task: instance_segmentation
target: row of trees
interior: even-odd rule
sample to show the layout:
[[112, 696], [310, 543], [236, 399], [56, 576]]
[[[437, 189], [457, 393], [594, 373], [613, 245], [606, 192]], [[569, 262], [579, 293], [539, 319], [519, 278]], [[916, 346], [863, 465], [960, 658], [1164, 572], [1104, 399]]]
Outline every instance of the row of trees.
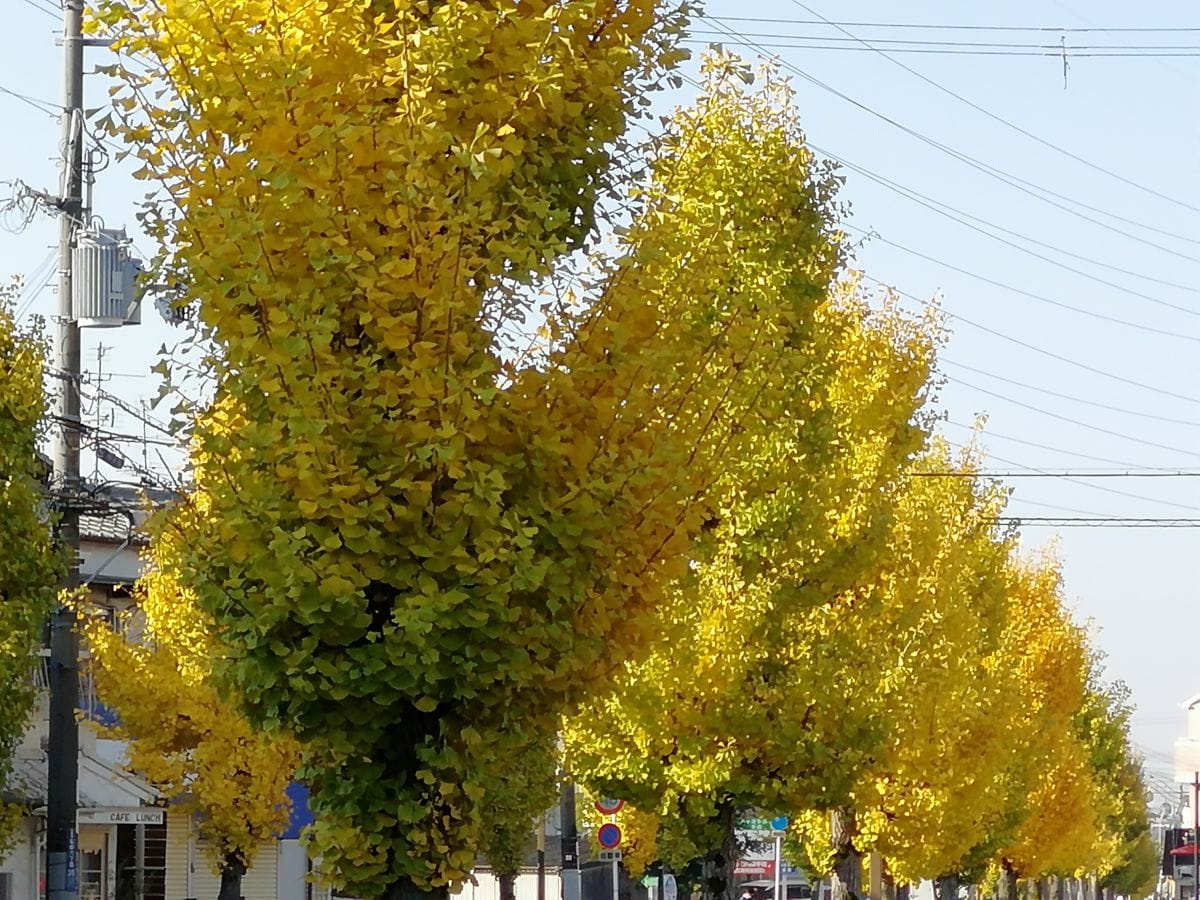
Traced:
[[980, 478], [976, 454], [957, 456], [931, 436], [937, 323], [865, 294], [849, 269], [834, 172], [807, 149], [787, 87], [769, 72], [759, 85], [736, 59], [708, 57], [700, 97], [638, 145], [626, 134], [679, 54], [682, 12], [656, 0], [369, 0], [106, 0], [92, 26], [138, 63], [113, 68], [117, 131], [162, 191], [146, 210], [164, 280], [179, 275], [198, 314], [192, 364], [207, 380], [207, 399], [190, 418], [194, 487], [155, 523], [151, 573], [140, 587], [145, 631], [124, 641], [94, 624], [88, 633], [137, 769], [198, 807], [229, 897], [261, 837], [279, 827], [292, 770], [311, 787], [314, 849], [334, 884], [363, 897], [439, 893], [464, 879], [481, 853], [509, 869], [556, 784], [560, 733], [576, 778], [633, 802], [646, 854], [677, 864], [704, 858], [710, 893], [726, 890], [735, 816], [748, 808], [793, 813], [805, 851], [853, 891], [863, 851], [879, 850], [895, 879], [1084, 872], [1132, 880], [1147, 839], [1139, 774], [1127, 748], [1123, 704], [1102, 688], [1082, 631], [1064, 611], [1055, 561], [1023, 558], [998, 522], [1004, 491]]
[[[837, 894], [858, 893], [863, 853], [879, 853], [892, 880], [996, 880], [1002, 896], [1014, 897], [1016, 879], [1089, 873], [1123, 894], [1149, 889], [1157, 872], [1139, 764], [1131, 752], [1124, 690], [1104, 686], [1095, 652], [1063, 603], [1060, 568], [1053, 555], [1022, 556], [1012, 532], [998, 526], [1008, 492], [979, 475], [982, 457], [972, 449], [957, 456], [932, 434], [925, 403], [939, 337], [935, 322], [866, 303], [851, 274], [842, 278], [810, 309], [814, 322], [794, 371], [781, 371], [781, 384], [804, 385], [778, 409], [751, 452], [730, 459], [710, 490], [715, 514], [693, 546], [688, 574], [672, 582], [659, 604], [660, 639], [587, 697], [565, 728], [568, 769], [596, 791], [632, 800], [643, 856], [650, 836], [673, 867], [707, 859], [707, 890], [726, 891], [737, 850], [734, 823], [746, 811], [785, 812], [795, 820], [794, 837], [817, 872], [833, 871]], [[770, 82], [756, 94], [721, 80], [728, 72], [714, 62], [708, 92], [672, 120], [646, 194], [646, 220], [630, 232], [639, 247], [655, 245], [663, 228], [689, 246], [730, 220], [731, 210], [712, 203], [688, 204], [674, 177], [703, 197], [730, 196], [748, 216], [738, 232], [755, 237], [726, 256], [665, 253], [655, 258], [679, 261], [677, 276], [704, 280], [734, 294], [756, 294], [777, 264], [768, 242], [771, 203], [795, 184], [809, 197], [832, 196], [832, 177], [812, 162], [785, 91]], [[781, 240], [794, 260], [803, 245]]]

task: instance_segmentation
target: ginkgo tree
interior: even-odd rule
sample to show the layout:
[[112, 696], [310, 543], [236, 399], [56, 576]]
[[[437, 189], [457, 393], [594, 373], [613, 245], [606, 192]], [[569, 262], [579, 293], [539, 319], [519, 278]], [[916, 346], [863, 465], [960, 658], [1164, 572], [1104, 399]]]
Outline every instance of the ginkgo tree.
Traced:
[[[1019, 556], [1010, 537], [995, 526], [1005, 493], [979, 477], [980, 456], [952, 460], [943, 444], [917, 463], [897, 504], [897, 529], [881, 562], [878, 590], [893, 616], [884, 618], [872, 647], [878, 658], [887, 661], [886, 677], [872, 691], [889, 726], [888, 737], [852, 791], [831, 836], [827, 817], [818, 812], [798, 816], [798, 833], [820, 871], [843, 862], [834, 880], [854, 895], [863, 852], [879, 852], [889, 878], [907, 882], [935, 879], [941, 896], [956, 896], [960, 878], [979, 883], [990, 869], [1000, 897], [1016, 897], [1016, 879], [1104, 872], [1112, 841], [1103, 819], [1116, 777], [1098, 777], [1079, 723], [1087, 716], [1090, 649], [1083, 629], [1074, 621], [1063, 600], [1060, 565], [1054, 555]], [[1139, 839], [1135, 816], [1129, 833], [1131, 849]], [[1119, 739], [1106, 757], [1119, 760]], [[1127, 780], [1139, 798], [1137, 775]]]
[[1085, 696], [1074, 722], [1077, 737], [1086, 749], [1093, 791], [1089, 801], [1098, 817], [1100, 862], [1087, 870], [1105, 888], [1129, 896], [1144, 894], [1153, 887], [1157, 877], [1157, 854], [1153, 848], [1148, 818], [1149, 798], [1140, 760], [1131, 743], [1129, 728], [1132, 712], [1128, 688], [1122, 683], [1106, 684], [1103, 679], [1102, 659], [1094, 653], [1088, 662], [1088, 677]]
[[[46, 620], [55, 602], [63, 561], [52, 536], [50, 508], [44, 487], [44, 465], [38, 454], [38, 442], [44, 430], [47, 401], [44, 386], [46, 344], [38, 323], [20, 326], [13, 307], [21, 282], [0, 288], [0, 539], [6, 549], [0, 556], [0, 697], [0, 791], [8, 786], [15, 748], [27, 728], [35, 696], [34, 670]], [[0, 802], [0, 851], [6, 846], [21, 812]]]
[[[264, 730], [292, 732], [302, 742], [317, 820], [312, 835], [335, 883], [365, 896], [442, 888], [463, 878], [482, 846], [488, 794], [501, 794], [504, 752], [543, 739], [551, 716], [654, 636], [654, 611], [670, 584], [685, 574], [694, 541], [719, 513], [710, 490], [729, 461], [761, 453], [810, 357], [804, 341], [841, 254], [828, 237], [827, 197], [805, 184], [743, 206], [720, 182], [761, 158], [727, 155], [692, 185], [681, 176], [697, 168], [686, 134], [670, 135], [653, 154], [660, 204], [636, 199], [627, 232], [572, 302], [541, 308], [528, 283], [551, 276], [591, 229], [626, 124], [674, 51], [678, 22], [667, 4], [638, 0], [333, 4], [298, 0], [100, 4], [96, 27], [150, 67], [118, 69], [120, 130], [174, 203], [151, 212], [169, 270], [183, 272], [213, 352], [214, 403], [194, 424], [196, 492], [170, 525], [178, 535], [169, 561], [221, 637], [217, 674]], [[675, 247], [729, 262], [726, 280], [696, 281], [686, 258], [664, 254], [662, 217], [675, 205], [726, 210], [670, 235]], [[529, 360], [501, 352], [502, 337], [538, 314], [546, 319], [546, 341]], [[788, 158], [792, 147], [779, 135], [754, 150]], [[156, 77], [167, 96], [143, 90]], [[901, 396], [920, 389], [902, 376]], [[690, 191], [677, 202], [663, 186]]]
[[1009, 650], [1005, 655], [1017, 680], [1014, 694], [1020, 698], [1010, 733], [1021, 736], [1021, 752], [1011, 752], [1005, 777], [1009, 790], [1011, 813], [1005, 834], [993, 835], [991, 852], [998, 861], [1000, 892], [1015, 898], [1017, 878], [1097, 870], [1099, 862], [1099, 819], [1095, 801], [1096, 787], [1087, 748], [1079, 739], [1076, 722], [1084, 705], [1090, 651], [1081, 628], [1071, 620], [1062, 603], [1060, 566], [1052, 556], [1024, 564], [1007, 630]]
[[[659, 261], [697, 290], [753, 291], [759, 282], [762, 301], [792, 305], [803, 328], [794, 332], [794, 354], [778, 362], [772, 382], [777, 425], [760, 431], [751, 454], [729, 458], [714, 490], [718, 514], [695, 549], [690, 572], [675, 582], [659, 608], [662, 638], [648, 657], [630, 662], [567, 723], [568, 766], [597, 790], [627, 799], [642, 813], [659, 817], [661, 854], [677, 866], [694, 855], [709, 858], [708, 891], [728, 890], [736, 815], [745, 808], [798, 809], [843, 794], [868, 756], [877, 726], [853, 689], [860, 629], [869, 627], [849, 589], [873, 577], [892, 510], [895, 481], [925, 440], [919, 417], [938, 332], [933, 320], [908, 318], [892, 306], [873, 307], [851, 276], [838, 282], [843, 254], [836, 229], [836, 179], [806, 147], [787, 87], [768, 71], [755, 90], [734, 79], [714, 82], [694, 107], [680, 111], [672, 127], [687, 139], [676, 167], [681, 183], [737, 200], [736, 213], [715, 202], [675, 205], [670, 198], [690, 191], [664, 186], [650, 193]], [[771, 224], [733, 257], [693, 251], [700, 234], [741, 213]], [[790, 279], [772, 280], [783, 259], [792, 267]]]
[[207, 857], [221, 878], [218, 900], [237, 900], [241, 895], [241, 880], [263, 843], [285, 832], [291, 809], [286, 790], [299, 764], [298, 748], [290, 737], [262, 732], [252, 727], [230, 699], [221, 695], [211, 679], [213, 659], [220, 652], [212, 637], [211, 621], [197, 608], [193, 597], [169, 565], [173, 536], [169, 531], [156, 539], [147, 569], [135, 591], [136, 604], [114, 630], [105, 619], [89, 617], [85, 607], [80, 612], [101, 698], [116, 714], [116, 723], [103, 729], [108, 736], [126, 742], [127, 765], [173, 802], [173, 808], [195, 821]]
[[492, 779], [490, 788], [485, 796], [481, 813], [483, 840], [482, 851], [498, 880], [500, 900], [515, 900], [515, 879], [524, 863], [531, 839], [535, 832], [544, 835], [543, 818], [556, 799], [556, 782], [546, 779], [546, 773], [558, 771], [558, 737], [552, 730], [535, 731], [535, 739], [523, 745], [507, 748], [500, 762], [500, 773]]
[[[1008, 541], [995, 522], [1004, 502], [1004, 492], [977, 479], [978, 461], [972, 454], [957, 460], [940, 440], [908, 467], [894, 498], [894, 517], [884, 548], [868, 578], [853, 590], [864, 627], [851, 632], [853, 642], [843, 650], [848, 667], [856, 674], [847, 687], [879, 729], [875, 743], [862, 747], [867, 759], [847, 792], [832, 811], [796, 809], [797, 829], [812, 854], [829, 847], [836, 895], [857, 894], [862, 854], [873, 849], [886, 857], [891, 875], [906, 879], [941, 875], [939, 859], [955, 861], [973, 844], [964, 820], [995, 791], [989, 759], [1003, 758], [1006, 749], [989, 735], [1006, 687], [989, 679], [990, 659], [999, 647], [1008, 599]], [[942, 827], [937, 814], [954, 810], [962, 812], [954, 827]], [[979, 756], [968, 763], [964, 757], [970, 752]]]

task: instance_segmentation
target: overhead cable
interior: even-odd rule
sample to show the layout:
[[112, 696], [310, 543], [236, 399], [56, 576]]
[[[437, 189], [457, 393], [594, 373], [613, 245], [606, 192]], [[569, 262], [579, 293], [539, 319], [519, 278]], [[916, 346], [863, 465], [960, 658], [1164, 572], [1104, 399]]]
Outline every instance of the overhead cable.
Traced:
[[889, 29], [916, 29], [962, 31], [1031, 32], [1050, 31], [1056, 33], [1172, 33], [1177, 32], [1200, 33], [1200, 26], [1166, 26], [1096, 27], [993, 25], [893, 22], [831, 21], [825, 18], [809, 20], [767, 17], [704, 16], [709, 19], [734, 22], [751, 22], [796, 25], [825, 25]]
[[[1079, 369], [1103, 376], [1115, 381], [1185, 402], [1200, 405], [1200, 398], [1179, 393], [1163, 387], [1149, 384], [1125, 377], [1105, 369], [1090, 365], [1028, 342], [949, 310], [938, 309], [943, 315], [981, 331], [1023, 348]], [[934, 304], [911, 293], [899, 289], [866, 273], [861, 273], [865, 279], [927, 308], [937, 308]]]
[[[1200, 257], [1194, 257], [1124, 230], [1080, 211], [1087, 210], [1144, 230], [1191, 244], [1200, 244], [1200, 239], [1172, 232], [1147, 223], [1135, 220], [1057, 192], [994, 166], [936, 140], [869, 106], [780, 57], [779, 65], [806, 81], [920, 141], [974, 169], [1040, 201], [1083, 220], [1168, 254], [1200, 264]], [[758, 49], [768, 55], [766, 46], [747, 39], [745, 45]], [[737, 38], [742, 36], [731, 30], [726, 30], [727, 34]]]
[[[843, 225], [842, 227], [944, 268], [1012, 293], [1059, 308], [1124, 327], [1172, 338], [1192, 342], [1200, 342], [1200, 336], [1187, 334], [1159, 328], [1129, 319], [1124, 319], [1067, 303], [972, 271], [891, 240], [875, 232], [869, 232], [855, 226]], [[1200, 315], [1196, 310], [1185, 310], [1195, 315]]]
[[993, 234], [986, 229], [993, 229], [1017, 239], [1078, 260], [1152, 283], [1200, 294], [1200, 286], [1164, 279], [1150, 274], [1128, 269], [1051, 244], [1002, 226], [931, 197], [870, 170], [841, 156], [809, 142], [809, 147], [816, 152], [923, 207], [978, 233], [1070, 272], [1160, 305], [1193, 315], [1200, 315], [1200, 311], [1133, 290], [1068, 265]]
[[940, 356], [939, 361], [948, 365], [988, 377], [1019, 387], [1062, 399], [1109, 411], [1166, 423], [1192, 427], [1200, 427], [1200, 421], [1174, 418], [1103, 403], [1072, 395], [1059, 392], [1043, 387], [1014, 379], [952, 360], [944, 356]]

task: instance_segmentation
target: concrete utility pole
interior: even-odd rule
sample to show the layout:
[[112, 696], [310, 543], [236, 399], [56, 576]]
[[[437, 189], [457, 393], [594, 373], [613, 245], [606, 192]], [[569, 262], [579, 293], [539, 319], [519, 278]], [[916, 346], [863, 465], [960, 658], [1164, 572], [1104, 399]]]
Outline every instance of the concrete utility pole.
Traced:
[[581, 900], [581, 875], [579, 865], [578, 848], [579, 842], [576, 824], [576, 800], [574, 783], [567, 779], [563, 786], [560, 801], [561, 900]]
[[[63, 586], [69, 592], [79, 587], [80, 401], [81, 353], [80, 332], [72, 313], [72, 252], [75, 234], [82, 225], [83, 95], [83, 0], [65, 0], [63, 41], [65, 68], [62, 139], [63, 169], [61, 181], [58, 310], [56, 360], [60, 391], [58, 396], [54, 469], [61, 503], [60, 539], [68, 561]], [[77, 827], [78, 735], [76, 717], [79, 690], [78, 673], [79, 642], [72, 610], [60, 605], [51, 622], [49, 679], [50, 699], [46, 879], [49, 900], [77, 900]]]

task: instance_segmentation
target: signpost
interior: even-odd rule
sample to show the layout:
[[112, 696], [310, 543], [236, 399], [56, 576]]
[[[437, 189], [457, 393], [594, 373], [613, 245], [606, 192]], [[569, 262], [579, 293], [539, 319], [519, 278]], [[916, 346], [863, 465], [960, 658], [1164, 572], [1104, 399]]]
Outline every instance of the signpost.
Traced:
[[[606, 850], [613, 851], [619, 846], [622, 836], [620, 828], [614, 823], [606, 823], [597, 830], [597, 839], [600, 846]], [[612, 868], [612, 900], [619, 900], [619, 867], [620, 857], [619, 853], [613, 856], [611, 864]], [[599, 810], [599, 801], [596, 805]]]
[[760, 879], [765, 879], [774, 875], [775, 863], [769, 859], [738, 859], [734, 865], [734, 875], [742, 875], [755, 876]]
[[774, 857], [773, 896], [774, 900], [785, 900], [781, 897], [783, 882], [782, 877], [781, 852], [783, 835], [788, 828], [789, 820], [787, 816], [777, 816], [771, 820], [770, 824], [774, 837]]
[[771, 831], [770, 821], [766, 818], [752, 817], [748, 817], [739, 820], [736, 824], [736, 828], [742, 831], [764, 833]]

